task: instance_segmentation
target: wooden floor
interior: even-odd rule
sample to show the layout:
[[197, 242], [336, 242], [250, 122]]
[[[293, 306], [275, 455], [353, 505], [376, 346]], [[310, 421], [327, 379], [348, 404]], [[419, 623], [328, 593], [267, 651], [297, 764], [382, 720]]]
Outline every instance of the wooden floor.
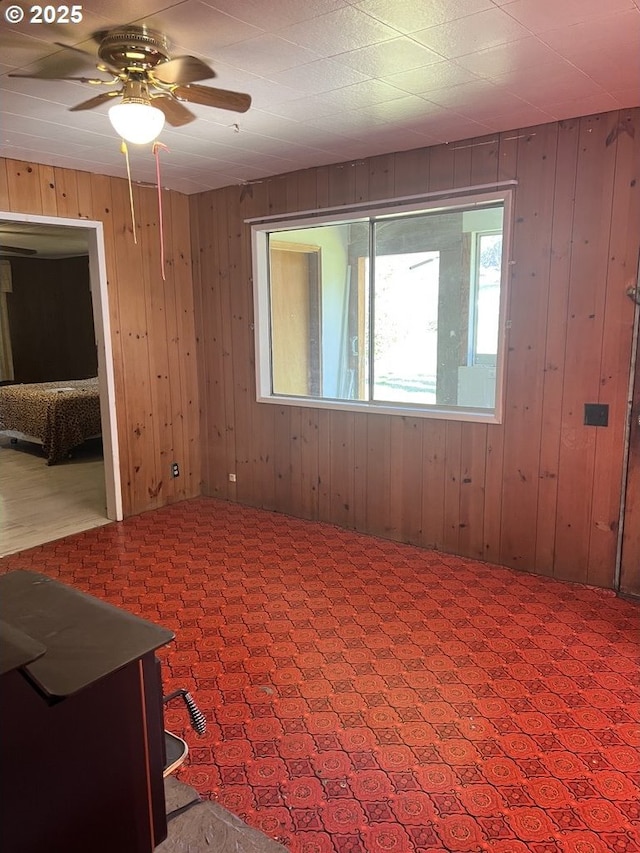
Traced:
[[100, 442], [89, 442], [75, 451], [72, 459], [58, 465], [48, 466], [39, 446], [23, 442], [13, 445], [3, 435], [0, 439], [0, 557], [107, 523], [103, 457]]

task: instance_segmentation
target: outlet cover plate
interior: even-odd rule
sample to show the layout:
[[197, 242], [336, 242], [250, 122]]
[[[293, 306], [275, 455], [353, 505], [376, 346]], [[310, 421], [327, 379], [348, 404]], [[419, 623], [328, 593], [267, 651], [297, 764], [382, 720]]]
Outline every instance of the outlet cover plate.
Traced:
[[584, 425], [591, 426], [604, 427], [608, 426], [609, 407], [608, 404], [604, 404], [586, 403], [584, 407]]

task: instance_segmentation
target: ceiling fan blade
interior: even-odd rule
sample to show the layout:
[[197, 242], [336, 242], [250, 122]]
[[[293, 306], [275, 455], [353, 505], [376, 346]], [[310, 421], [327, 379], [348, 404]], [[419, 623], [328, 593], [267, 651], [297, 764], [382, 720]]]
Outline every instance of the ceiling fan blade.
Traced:
[[84, 50], [78, 47], [57, 41], [53, 44], [64, 49], [74, 51], [78, 53], [82, 54], [86, 56], [93, 61], [95, 61], [95, 56]]
[[179, 127], [187, 124], [195, 120], [196, 116], [179, 101], [170, 95], [164, 94], [151, 97], [151, 104], [158, 107], [163, 112], [168, 123], [174, 127]]
[[14, 247], [0, 244], [0, 254], [13, 255], [18, 255], [31, 256], [37, 254], [37, 250], [19, 247]]
[[246, 112], [251, 104], [251, 97], [247, 94], [211, 87], [200, 86], [192, 85], [171, 87], [173, 95], [182, 100], [202, 105], [241, 112]]
[[49, 80], [54, 81], [74, 81], [96, 85], [104, 84], [109, 85], [116, 81], [114, 81], [78, 76], [65, 76], [59, 77], [40, 74], [28, 74], [10, 73], [6, 76], [13, 78]]
[[[86, 58], [91, 65], [96, 66], [99, 70], [109, 74], [114, 77], [118, 77], [119, 73], [115, 68], [111, 67], [103, 62], [98, 63], [98, 57], [95, 53], [91, 53], [78, 47], [60, 42], [54, 42], [55, 45], [69, 51], [72, 51]], [[58, 57], [61, 55], [57, 54], [54, 56]]]
[[216, 76], [215, 71], [196, 57], [190, 56], [180, 56], [157, 65], [151, 70], [151, 76], [162, 83], [167, 84], [177, 84], [184, 85], [201, 80], [210, 79]]
[[55, 43], [56, 47], [63, 48], [44, 57], [23, 69], [23, 73], [11, 73], [16, 77], [32, 77], [36, 79], [57, 79], [81, 77], [94, 78], [96, 69], [96, 58], [90, 54], [71, 46]]
[[88, 100], [69, 108], [70, 111], [80, 111], [92, 109], [99, 106], [114, 97], [122, 94], [121, 90], [116, 91], [111, 91], [102, 93]]

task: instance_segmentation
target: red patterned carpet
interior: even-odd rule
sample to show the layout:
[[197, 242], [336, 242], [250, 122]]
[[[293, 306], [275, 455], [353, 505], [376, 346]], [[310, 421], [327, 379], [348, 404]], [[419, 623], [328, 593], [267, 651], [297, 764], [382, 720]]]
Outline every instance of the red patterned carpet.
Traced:
[[[176, 631], [176, 642], [164, 652], [166, 692], [177, 686], [190, 688], [210, 723], [205, 737], [185, 732], [192, 752], [179, 777], [297, 853], [439, 853], [443, 851], [490, 851], [494, 853], [635, 853], [640, 850], [639, 609], [608, 592], [580, 587], [210, 499], [197, 499], [5, 558], [0, 569], [26, 568], [44, 572]], [[187, 717], [180, 708], [167, 712], [167, 727], [183, 733]]]

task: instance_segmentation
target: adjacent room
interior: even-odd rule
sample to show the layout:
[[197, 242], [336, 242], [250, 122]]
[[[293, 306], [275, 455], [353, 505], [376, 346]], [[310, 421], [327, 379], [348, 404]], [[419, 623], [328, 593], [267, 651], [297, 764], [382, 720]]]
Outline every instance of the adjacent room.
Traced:
[[[101, 433], [96, 340], [90, 282], [89, 247], [85, 236], [79, 229], [6, 221], [0, 224], [2, 244], [0, 308], [2, 331], [2, 356], [0, 383], [0, 491], [2, 506], [0, 553], [4, 555], [108, 522]], [[48, 402], [54, 394], [59, 404], [48, 430], [42, 408], [43, 395]], [[79, 421], [74, 428], [69, 422], [71, 407]]]
[[[0, 164], [0, 393], [45, 384], [51, 400], [78, 393], [69, 383], [98, 382], [98, 423], [62, 447], [1, 420], [0, 631], [12, 735], [0, 738], [3, 793], [16, 852], [222, 850], [304, 853], [611, 853], [640, 851], [640, 635], [640, 174], [640, 6], [633, 0], [552, 4], [538, 0], [465, 0], [452, 4], [386, 0], [147, 2], [135, 11], [93, 0], [77, 7], [6, 7], [0, 28], [3, 148]], [[70, 739], [67, 760], [58, 767], [53, 732]], [[55, 762], [57, 790], [32, 800]], [[64, 245], [63, 234], [86, 241], [81, 252]]]

